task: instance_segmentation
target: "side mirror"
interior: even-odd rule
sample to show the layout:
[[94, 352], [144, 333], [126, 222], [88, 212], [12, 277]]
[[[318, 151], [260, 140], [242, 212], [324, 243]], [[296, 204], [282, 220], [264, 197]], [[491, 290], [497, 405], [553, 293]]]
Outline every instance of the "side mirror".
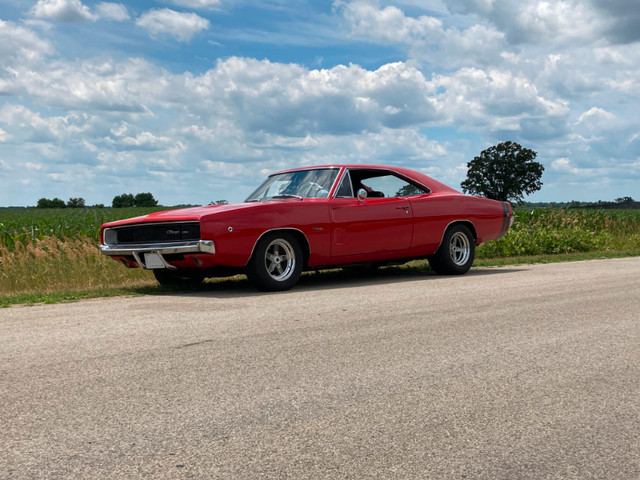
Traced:
[[364, 188], [360, 188], [357, 192], [357, 197], [359, 201], [362, 201], [367, 198], [367, 192]]

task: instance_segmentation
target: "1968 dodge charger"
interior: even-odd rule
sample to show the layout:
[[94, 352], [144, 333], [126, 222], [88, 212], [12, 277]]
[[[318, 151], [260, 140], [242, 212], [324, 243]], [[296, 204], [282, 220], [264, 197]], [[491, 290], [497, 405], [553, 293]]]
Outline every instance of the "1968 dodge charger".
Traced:
[[104, 224], [100, 230], [101, 252], [129, 267], [151, 269], [160, 284], [197, 283], [208, 277], [244, 273], [257, 288], [267, 291], [287, 290], [297, 282], [303, 270], [354, 265], [376, 266], [426, 257], [432, 269], [441, 274], [464, 274], [474, 262], [475, 246], [504, 236], [514, 219], [510, 203], [465, 195], [421, 173], [402, 168], [373, 165], [333, 165], [293, 169], [273, 174], [242, 203], [172, 210]]

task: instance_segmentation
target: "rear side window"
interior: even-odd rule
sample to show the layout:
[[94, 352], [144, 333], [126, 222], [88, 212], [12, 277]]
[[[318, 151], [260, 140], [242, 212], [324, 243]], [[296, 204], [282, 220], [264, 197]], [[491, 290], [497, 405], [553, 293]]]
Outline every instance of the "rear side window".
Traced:
[[387, 197], [402, 197], [418, 195], [426, 193], [428, 192], [424, 189], [392, 174], [385, 175], [362, 179], [361, 183], [366, 190], [371, 194], [370, 196]]
[[425, 194], [430, 193], [429, 189], [416, 183], [414, 183], [388, 170], [359, 169], [351, 169], [350, 174], [352, 192], [356, 192], [361, 189], [366, 190], [369, 198], [383, 198], [405, 197]]

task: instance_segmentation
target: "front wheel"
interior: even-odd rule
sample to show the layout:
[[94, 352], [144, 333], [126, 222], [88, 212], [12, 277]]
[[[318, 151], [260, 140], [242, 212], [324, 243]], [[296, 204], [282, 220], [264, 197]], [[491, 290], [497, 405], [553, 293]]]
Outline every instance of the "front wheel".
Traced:
[[440, 246], [434, 255], [429, 258], [429, 263], [432, 269], [439, 274], [449, 275], [462, 274], [466, 273], [472, 265], [475, 257], [475, 241], [469, 229], [463, 225], [455, 225], [447, 230]]
[[247, 266], [246, 273], [250, 282], [259, 289], [265, 291], [281, 291], [290, 289], [299, 280], [303, 265], [303, 254], [299, 243], [294, 236], [286, 232], [275, 232], [264, 235], [257, 244], [252, 257]]

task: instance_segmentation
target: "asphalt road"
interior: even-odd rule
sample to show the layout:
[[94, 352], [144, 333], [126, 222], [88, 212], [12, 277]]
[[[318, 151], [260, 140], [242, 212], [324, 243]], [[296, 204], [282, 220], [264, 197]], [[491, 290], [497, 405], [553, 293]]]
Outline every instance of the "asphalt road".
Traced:
[[363, 279], [307, 278], [291, 292], [261, 295], [248, 286], [196, 293], [84, 301], [71, 304], [0, 309], [0, 479], [181, 479], [185, 478], [478, 479], [640, 479], [640, 257], [561, 264], [477, 269], [460, 278], [411, 273], [390, 277], [375, 275]]

